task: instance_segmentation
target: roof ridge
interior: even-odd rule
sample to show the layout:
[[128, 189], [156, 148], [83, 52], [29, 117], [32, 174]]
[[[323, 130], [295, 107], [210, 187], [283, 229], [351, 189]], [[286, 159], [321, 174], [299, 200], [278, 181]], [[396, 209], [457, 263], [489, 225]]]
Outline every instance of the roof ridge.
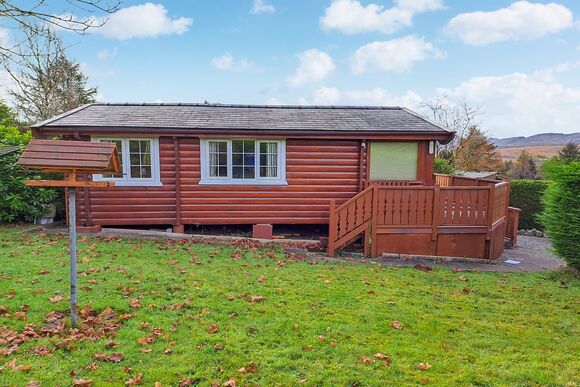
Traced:
[[381, 109], [382, 110], [401, 110], [405, 108], [398, 106], [368, 105], [300, 105], [268, 104], [234, 104], [212, 103], [183, 103], [179, 102], [167, 103], [152, 103], [144, 102], [140, 103], [128, 102], [101, 102], [91, 104], [89, 105], [100, 106], [184, 106], [207, 107], [219, 107], [242, 108], [269, 108], [292, 109], [350, 109], [373, 110]]
[[455, 131], [451, 130], [451, 129], [444, 126], [431, 120], [416, 112], [412, 110], [402, 106], [402, 110], [408, 113], [413, 115], [418, 118], [423, 120], [446, 131], [451, 133], [455, 133]]
[[70, 110], [48, 119], [37, 123], [30, 126], [30, 128], [34, 128], [46, 125], [50, 123], [68, 116], [79, 111], [83, 110], [88, 107], [92, 105], [97, 105], [97, 103], [88, 103], [86, 104], [80, 105], [80, 106], [74, 109]]

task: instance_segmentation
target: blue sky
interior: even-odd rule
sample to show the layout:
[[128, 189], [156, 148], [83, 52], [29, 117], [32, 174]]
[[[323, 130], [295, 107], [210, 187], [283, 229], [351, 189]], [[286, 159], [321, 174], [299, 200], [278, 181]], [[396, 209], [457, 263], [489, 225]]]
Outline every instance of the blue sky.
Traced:
[[[62, 32], [71, 56], [81, 63], [92, 84], [98, 86], [101, 100], [109, 102], [215, 102], [228, 103], [402, 105], [417, 109], [421, 103], [436, 97], [447, 96], [452, 103], [461, 100], [483, 107], [482, 125], [491, 136], [501, 137], [548, 132], [579, 132], [580, 101], [580, 0], [535, 1], [392, 0], [211, 0], [183, 1], [158, 0], [150, 2], [123, 0], [118, 14], [113, 14], [105, 26], [86, 35]], [[62, 2], [52, 2], [50, 12], [71, 12], [80, 18], [88, 16]]]

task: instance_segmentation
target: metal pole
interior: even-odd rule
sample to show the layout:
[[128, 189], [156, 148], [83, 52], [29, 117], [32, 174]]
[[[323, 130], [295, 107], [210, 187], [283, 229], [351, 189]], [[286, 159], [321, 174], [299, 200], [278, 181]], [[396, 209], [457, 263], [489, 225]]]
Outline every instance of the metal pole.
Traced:
[[71, 326], [76, 328], [78, 319], [77, 312], [77, 246], [76, 223], [76, 188], [69, 188], [68, 191], [69, 226], [70, 246], [70, 294], [71, 306], [70, 310], [71, 318]]

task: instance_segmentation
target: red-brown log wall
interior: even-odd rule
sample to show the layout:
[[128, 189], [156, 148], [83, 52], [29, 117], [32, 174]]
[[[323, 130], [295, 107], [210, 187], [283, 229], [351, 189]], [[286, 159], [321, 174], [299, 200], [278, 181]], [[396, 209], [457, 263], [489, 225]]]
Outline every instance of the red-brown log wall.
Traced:
[[[286, 168], [287, 186], [243, 186], [199, 185], [200, 175], [200, 138], [179, 137], [179, 175], [180, 192], [176, 195], [176, 164], [173, 137], [159, 137], [161, 187], [118, 187], [106, 189], [92, 188], [90, 194], [90, 212], [92, 224], [104, 225], [247, 224], [267, 223], [272, 224], [323, 224], [328, 222], [329, 201], [333, 199], [339, 204], [349, 199], [359, 192], [361, 165], [360, 140], [292, 139], [286, 140]], [[432, 158], [423, 156], [419, 157], [420, 171], [426, 171]], [[86, 211], [83, 199], [79, 201], [79, 219], [86, 220]], [[176, 219], [176, 202], [180, 203], [180, 220]]]

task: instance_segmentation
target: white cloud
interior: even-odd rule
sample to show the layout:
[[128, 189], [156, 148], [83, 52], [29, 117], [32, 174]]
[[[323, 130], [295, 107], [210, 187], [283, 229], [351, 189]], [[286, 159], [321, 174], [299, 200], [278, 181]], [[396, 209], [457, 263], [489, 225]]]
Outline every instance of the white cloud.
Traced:
[[421, 38], [414, 36], [407, 36], [402, 38], [385, 41], [377, 41], [369, 43], [359, 48], [351, 58], [351, 63], [352, 71], [356, 74], [361, 74], [365, 72], [369, 69], [373, 70], [386, 71], [402, 72], [410, 70], [415, 62], [422, 61], [431, 57], [440, 58], [444, 57], [444, 53], [437, 49], [430, 43]]
[[310, 49], [298, 55], [300, 63], [294, 75], [288, 78], [288, 81], [291, 85], [296, 86], [302, 85], [309, 82], [317, 82], [326, 78], [335, 68], [334, 62], [331, 56], [326, 53], [316, 49]]
[[542, 4], [537, 4], [526, 1], [518, 1], [513, 3], [508, 7], [489, 12], [483, 11], [459, 14], [449, 21], [445, 30], [451, 35], [456, 37], [466, 44], [480, 46], [502, 41], [531, 39], [536, 38], [565, 29], [573, 25], [573, 14], [569, 9], [562, 5], [556, 3]]
[[[577, 131], [577, 124], [580, 113], [580, 88], [568, 87], [554, 79], [554, 71], [549, 79], [545, 77], [545, 71], [539, 71], [531, 75], [523, 73], [516, 73], [500, 76], [483, 76], [471, 78], [452, 88], [446, 88], [438, 89], [438, 94], [448, 96], [453, 99], [460, 100], [465, 100], [472, 104], [481, 106], [485, 114], [483, 119], [485, 128], [495, 137], [507, 137], [517, 135], [529, 135], [544, 132], [572, 132]], [[573, 69], [576, 65], [570, 65], [568, 69]]]
[[[109, 16], [107, 20], [92, 17], [86, 20], [95, 27], [89, 29], [88, 32], [99, 34], [109, 38], [121, 40], [126, 40], [134, 38], [148, 38], [175, 34], [180, 35], [188, 31], [189, 27], [192, 23], [192, 18], [181, 17], [174, 20], [167, 15], [167, 10], [162, 4], [147, 3], [123, 8]], [[71, 16], [74, 19], [79, 20], [77, 17]]]
[[223, 55], [218, 57], [214, 57], [210, 63], [217, 69], [224, 71], [228, 71], [241, 72], [245, 71], [258, 70], [258, 66], [244, 58], [237, 60], [231, 55], [228, 52]]
[[378, 32], [387, 34], [392, 33], [412, 25], [413, 16], [418, 13], [435, 10], [443, 8], [443, 0], [395, 0], [393, 7], [386, 9], [381, 5], [375, 3], [371, 3], [365, 6], [361, 4], [359, 0], [334, 0], [326, 10], [320, 21], [322, 28], [329, 30], [336, 30], [349, 35], [372, 32]]
[[97, 57], [99, 60], [104, 61], [114, 58], [116, 56], [118, 49], [116, 46], [115, 48], [108, 50], [110, 49], [105, 49], [98, 52]]
[[254, 0], [253, 5], [250, 11], [251, 14], [274, 13], [276, 12], [276, 11], [275, 7], [264, 0]]
[[341, 97], [341, 93], [339, 89], [334, 87], [322, 87], [315, 90], [312, 95], [313, 103], [317, 105], [331, 105], [335, 104], [339, 101]]

